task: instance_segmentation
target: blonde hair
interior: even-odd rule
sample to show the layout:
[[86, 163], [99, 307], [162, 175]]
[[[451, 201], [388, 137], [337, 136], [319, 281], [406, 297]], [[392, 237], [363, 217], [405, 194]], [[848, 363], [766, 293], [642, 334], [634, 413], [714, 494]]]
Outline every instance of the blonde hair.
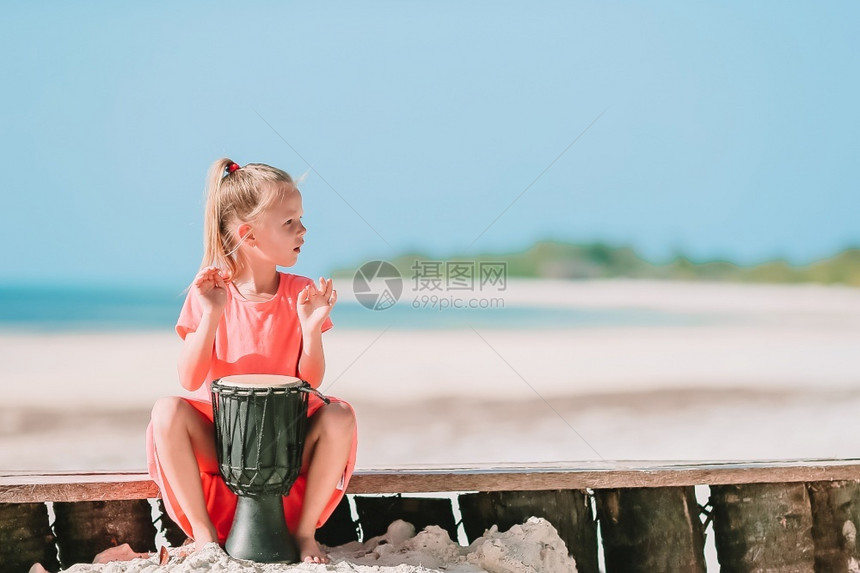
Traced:
[[220, 158], [212, 164], [207, 175], [206, 204], [204, 218], [204, 254], [200, 269], [215, 265], [230, 279], [236, 277], [246, 266], [244, 258], [238, 249], [243, 239], [239, 239], [231, 229], [232, 224], [238, 222], [252, 222], [295, 187], [295, 182], [288, 173], [265, 164], [251, 163], [227, 173], [227, 168], [234, 163], [230, 158]]

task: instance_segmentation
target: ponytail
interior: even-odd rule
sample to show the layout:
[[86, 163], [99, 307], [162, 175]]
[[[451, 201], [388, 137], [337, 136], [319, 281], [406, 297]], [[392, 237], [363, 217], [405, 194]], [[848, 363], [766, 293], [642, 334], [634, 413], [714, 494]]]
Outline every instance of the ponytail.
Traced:
[[244, 258], [239, 250], [240, 242], [229, 227], [237, 221], [250, 222], [296, 186], [290, 175], [279, 169], [263, 164], [251, 164], [241, 167], [230, 159], [225, 157], [215, 161], [209, 168], [206, 181], [206, 204], [204, 214], [204, 251], [201, 267], [217, 266], [229, 281], [237, 276], [245, 267]]

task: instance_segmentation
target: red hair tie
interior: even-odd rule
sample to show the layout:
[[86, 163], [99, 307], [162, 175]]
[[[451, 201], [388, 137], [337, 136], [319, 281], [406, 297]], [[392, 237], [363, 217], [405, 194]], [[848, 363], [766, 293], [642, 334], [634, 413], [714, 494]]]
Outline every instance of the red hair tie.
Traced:
[[241, 168], [240, 167], [237, 163], [233, 162], [227, 168], [227, 170], [228, 174], [232, 173], [237, 170]]

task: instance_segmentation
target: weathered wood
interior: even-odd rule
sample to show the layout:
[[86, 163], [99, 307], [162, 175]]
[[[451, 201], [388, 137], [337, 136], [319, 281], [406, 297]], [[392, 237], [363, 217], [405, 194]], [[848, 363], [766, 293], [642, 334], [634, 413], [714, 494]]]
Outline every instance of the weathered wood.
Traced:
[[349, 491], [357, 493], [456, 491], [497, 491], [579, 489], [604, 489], [638, 487], [662, 487], [696, 485], [818, 481], [842, 479], [860, 479], [860, 463], [856, 460], [821, 460], [817, 461], [729, 462], [704, 462], [700, 463], [668, 462], [583, 462], [576, 464], [521, 464], [464, 466], [455, 468], [424, 467], [420, 468], [405, 467], [394, 469], [365, 469], [351, 479]]
[[418, 533], [429, 525], [436, 525], [446, 530], [453, 541], [457, 539], [456, 525], [454, 520], [452, 504], [450, 499], [437, 498], [424, 498], [404, 497], [397, 495], [393, 496], [374, 497], [356, 496], [355, 500], [358, 517], [365, 540], [385, 533], [389, 525], [396, 519], [401, 519], [412, 524]]
[[152, 522], [150, 504], [145, 500], [131, 500], [126, 501], [54, 503], [55, 525], [60, 561], [64, 569], [76, 563], [91, 563], [96, 554], [108, 548], [128, 542], [135, 552], [154, 551], [156, 530]]
[[323, 526], [317, 529], [315, 537], [317, 541], [330, 547], [338, 546], [353, 541], [358, 541], [359, 537], [358, 532], [358, 524], [353, 520], [349, 503], [347, 496], [344, 496], [334, 511]]
[[[852, 522], [854, 526], [854, 531], [860, 533], [860, 487], [858, 487], [853, 496], [852, 503]], [[860, 554], [860, 539], [855, 538], [854, 542], [855, 546], [854, 553], [856, 555]], [[847, 532], [850, 536], [850, 531]], [[860, 486], [859, 482], [857, 486]]]
[[[357, 471], [350, 481], [348, 493], [405, 493], [439, 491], [506, 491], [633, 487], [656, 487], [706, 484], [717, 485], [731, 484], [822, 481], [860, 479], [860, 464], [855, 460], [817, 460], [811, 461], [670, 463], [666, 462], [584, 462], [575, 466], [563, 464], [540, 464], [476, 465], [453, 468], [408, 466], [394, 469], [366, 469]], [[89, 501], [119, 499], [142, 499], [158, 497], [158, 489], [145, 472], [89, 472], [36, 474], [24, 472], [0, 473], [0, 503], [14, 503], [56, 501]]]
[[168, 515], [162, 499], [157, 499], [157, 505], [159, 512], [159, 516], [156, 521], [158, 529], [163, 530], [166, 539], [171, 547], [180, 547], [189, 538], [186, 534], [176, 522]]
[[3, 573], [12, 572], [28, 571], [34, 563], [40, 563], [49, 571], [57, 571], [59, 567], [54, 536], [50, 528], [47, 507], [44, 503], [28, 503], [26, 504], [0, 504], [0, 569]]
[[[637, 487], [658, 487], [768, 483], [793, 483], [860, 479], [860, 460], [799, 460], [793, 461], [720, 462], [588, 462], [545, 464], [466, 465], [455, 467], [431, 466], [406, 466], [395, 468], [367, 468], [356, 471], [350, 481], [347, 494], [482, 491], [526, 491], [572, 489], [607, 489]], [[145, 472], [93, 472], [37, 474], [22, 472], [5, 472], [0, 475], [0, 503], [14, 503], [56, 501], [83, 501], [154, 498], [159, 496], [158, 489]]]
[[0, 503], [44, 502], [48, 501], [65, 502], [147, 499], [159, 497], [159, 490], [146, 472], [89, 472], [61, 472], [37, 474], [24, 472], [4, 473], [0, 476]]
[[711, 499], [716, 548], [722, 572], [811, 573], [814, 571], [814, 550], [811, 507], [805, 484], [751, 484], [715, 486], [711, 488]]
[[704, 549], [704, 528], [699, 516], [699, 509], [693, 486], [683, 487], [612, 489], [594, 491], [600, 525], [607, 573], [619, 572], [648, 573], [658, 571], [701, 573], [705, 572]]
[[532, 516], [545, 518], [554, 526], [567, 545], [570, 555], [575, 558], [578, 573], [599, 573], [598, 562], [596, 522], [592, 513], [590, 499], [584, 490], [552, 490], [546, 491], [483, 492], [458, 496], [463, 525], [469, 542], [481, 537], [490, 526], [497, 525], [500, 531], [506, 531], [514, 525], [523, 523]]
[[811, 504], [813, 522], [812, 533], [815, 549], [815, 570], [821, 573], [848, 573], [851, 559], [857, 557], [857, 548], [856, 541], [857, 531], [854, 519], [856, 512], [855, 500], [860, 492], [860, 484], [856, 481], [837, 481], [833, 482], [813, 482], [806, 485]]

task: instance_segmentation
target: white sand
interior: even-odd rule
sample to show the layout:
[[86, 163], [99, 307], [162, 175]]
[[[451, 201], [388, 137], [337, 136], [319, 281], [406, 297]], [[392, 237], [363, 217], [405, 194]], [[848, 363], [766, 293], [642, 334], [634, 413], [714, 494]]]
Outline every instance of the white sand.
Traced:
[[[705, 315], [710, 320], [694, 326], [597, 327], [541, 330], [353, 331], [337, 327], [325, 335], [327, 362], [326, 391], [353, 402], [358, 414], [360, 436], [359, 467], [466, 462], [531, 462], [605, 459], [762, 459], [820, 457], [860, 457], [860, 289], [814, 286], [760, 286], [611, 281], [581, 283], [512, 281], [503, 295], [506, 305], [649, 309]], [[172, 332], [94, 334], [0, 335], [0, 382], [5, 398], [0, 404], [0, 469], [144, 469], [143, 433], [151, 406], [159, 396], [180, 393], [174, 368], [181, 343]], [[448, 573], [566, 571], [567, 565], [525, 568], [533, 547], [556, 547], [548, 537], [536, 545], [528, 528], [462, 550], [432, 529], [407, 540], [341, 548], [333, 553], [341, 561], [331, 566], [302, 565], [287, 569], [245, 568], [216, 549], [172, 566], [171, 571], [378, 571], [408, 573], [443, 570]], [[140, 560], [126, 564], [79, 566], [79, 571], [156, 571], [155, 563]]]
[[[814, 380], [818, 387], [853, 387], [860, 379], [860, 362], [855, 357], [860, 345], [860, 289], [839, 287], [600, 281], [579, 283], [556, 281], [512, 281], [501, 294], [507, 307], [550, 305], [587, 308], [646, 309], [709, 315], [721, 321], [699, 326], [644, 326], [535, 330], [465, 329], [448, 331], [359, 331], [334, 328], [325, 337], [327, 373], [323, 386], [333, 393], [369, 402], [410, 400], [448, 396], [534, 397], [517, 372], [545, 396], [677, 387], [732, 386], [802, 388]], [[79, 407], [83, 406], [140, 407], [163, 395], [177, 393], [176, 361], [181, 343], [172, 330], [152, 333], [59, 334], [55, 335], [0, 333], [0, 373], [7, 406]]]
[[576, 573], [575, 564], [553, 526], [542, 518], [530, 518], [526, 523], [512, 527], [509, 531], [500, 534], [495, 526], [468, 547], [463, 547], [450, 540], [446, 531], [433, 525], [415, 535], [414, 527], [403, 521], [393, 522], [385, 535], [373, 538], [363, 543], [356, 542], [330, 549], [331, 565], [297, 564], [260, 564], [230, 558], [217, 544], [210, 544], [197, 554], [181, 557], [179, 550], [171, 550], [171, 560], [164, 566], [159, 566], [159, 557], [155, 555], [149, 559], [138, 559], [98, 565], [79, 564], [71, 567], [66, 571], [77, 573], [153, 573], [157, 571], [176, 573], [274, 573], [298, 571], [321, 572], [325, 571], [367, 573]]
[[860, 288], [835, 285], [801, 284], [794, 285], [637, 280], [617, 279], [575, 282], [559, 280], [510, 280], [503, 294], [506, 304], [512, 305], [581, 307], [586, 308], [636, 308], [662, 310], [676, 312], [730, 313], [751, 313], [797, 315], [831, 315], [860, 314]]
[[[596, 327], [540, 330], [360, 331], [335, 328], [325, 335], [327, 374], [322, 388], [355, 404], [360, 428], [359, 465], [596, 459], [599, 455], [608, 459], [698, 459], [860, 456], [860, 429], [855, 429], [860, 397], [860, 289], [814, 286], [766, 286], [610, 281], [579, 283], [541, 281], [510, 283], [504, 296], [508, 306], [553, 304], [591, 308], [645, 308], [705, 314], [720, 320], [695, 326]], [[5, 397], [0, 406], [0, 469], [143, 469], [143, 433], [151, 406], [158, 396], [181, 393], [174, 369], [181, 342], [172, 332], [92, 334], [0, 335], [0, 379]]]

